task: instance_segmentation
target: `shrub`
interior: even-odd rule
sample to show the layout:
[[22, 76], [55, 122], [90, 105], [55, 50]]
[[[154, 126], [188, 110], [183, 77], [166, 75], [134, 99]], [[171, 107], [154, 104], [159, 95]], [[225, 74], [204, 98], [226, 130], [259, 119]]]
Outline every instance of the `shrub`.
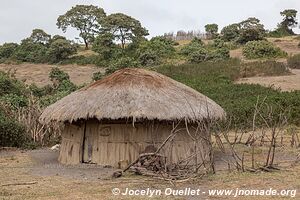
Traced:
[[49, 75], [50, 80], [53, 82], [61, 82], [65, 80], [69, 80], [70, 79], [69, 75], [65, 72], [61, 70], [57, 67], [53, 67], [50, 72]]
[[188, 61], [192, 63], [199, 63], [204, 61], [208, 59], [208, 52], [205, 48], [201, 48], [200, 50], [200, 48], [196, 50], [190, 53], [189, 53], [188, 57]]
[[14, 120], [7, 117], [4, 114], [0, 109], [0, 146], [3, 147], [22, 147], [25, 143], [27, 139], [25, 135], [25, 128]]
[[4, 43], [4, 44], [0, 46], [0, 58], [7, 58], [11, 57], [18, 46], [18, 44], [14, 43]]
[[171, 40], [161, 36], [160, 36], [152, 38], [150, 41], [142, 41], [138, 46], [136, 52], [137, 50], [137, 56], [141, 64], [141, 65], [145, 66], [156, 65], [160, 63], [162, 59], [166, 58], [171, 57], [175, 54], [174, 41]]
[[120, 69], [130, 67], [138, 67], [140, 65], [135, 59], [128, 57], [122, 57], [110, 63], [109, 67], [106, 69], [105, 74], [110, 74]]
[[92, 79], [93, 81], [97, 81], [103, 78], [103, 74], [100, 72], [97, 72], [93, 73]]
[[0, 101], [5, 103], [9, 105], [13, 108], [17, 108], [24, 107], [28, 105], [28, 98], [25, 96], [21, 96], [14, 94], [8, 94], [4, 95], [0, 97]]
[[295, 54], [297, 55], [294, 55], [288, 58], [287, 63], [288, 63], [288, 67], [291, 68], [296, 69], [300, 69], [300, 54]]
[[70, 56], [76, 53], [77, 50], [75, 46], [71, 44], [71, 42], [67, 40], [61, 39], [57, 39], [51, 43], [49, 49], [47, 50], [48, 62], [55, 63], [59, 62], [66, 59]]
[[26, 39], [22, 41], [22, 42], [17, 48], [13, 56], [13, 58], [14, 58], [20, 61], [25, 62], [39, 63], [43, 63], [47, 62], [47, 46], [41, 43], [34, 43], [29, 40], [30, 39]]
[[156, 65], [160, 63], [160, 59], [156, 52], [155, 52], [151, 50], [147, 50], [149, 51], [146, 51], [140, 54], [139, 58], [139, 62], [140, 62], [142, 66], [151, 66]]
[[246, 44], [243, 49], [243, 54], [246, 58], [250, 59], [265, 58], [270, 58], [283, 57], [287, 56], [287, 53], [283, 51], [279, 48], [275, 46], [271, 42], [265, 41], [251, 41], [247, 43]]
[[206, 60], [211, 60], [216, 61], [221, 60], [225, 60], [230, 58], [230, 52], [228, 48], [227, 47], [224, 47], [220, 48], [212, 49], [208, 54], [208, 59]]
[[180, 53], [187, 56], [196, 51], [200, 50], [204, 48], [204, 44], [202, 40], [197, 38], [194, 38], [191, 42], [183, 47], [180, 51]]
[[9, 94], [14, 94], [18, 96], [20, 96], [25, 95], [26, 91], [26, 88], [23, 82], [22, 82], [10, 77], [9, 75], [5, 73], [0, 71], [0, 95], [1, 97]]

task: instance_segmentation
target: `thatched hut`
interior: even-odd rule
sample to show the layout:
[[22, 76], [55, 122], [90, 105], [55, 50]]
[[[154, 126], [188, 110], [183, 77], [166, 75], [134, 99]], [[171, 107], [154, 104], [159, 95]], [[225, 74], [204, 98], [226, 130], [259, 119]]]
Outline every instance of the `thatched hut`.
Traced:
[[203, 159], [203, 155], [209, 150], [210, 133], [203, 131], [202, 136], [203, 140], [195, 142], [189, 135], [194, 131], [193, 125], [200, 121], [222, 119], [225, 115], [224, 110], [212, 100], [196, 91], [178, 82], [156, 72], [143, 69], [127, 68], [118, 71], [90, 85], [72, 93], [45, 109], [40, 118], [41, 123], [49, 123], [52, 121], [63, 122], [65, 125], [62, 134], [62, 142], [60, 151], [59, 162], [66, 164], [89, 163], [95, 163], [101, 165], [110, 165], [116, 167], [122, 162], [130, 163], [134, 160], [142, 153], [155, 151], [158, 147], [170, 134], [176, 125], [183, 128], [178, 130], [176, 135], [170, 144], [161, 151], [166, 157], [167, 162], [174, 163], [184, 159], [194, 152], [196, 148], [202, 152], [202, 157], [197, 160]]

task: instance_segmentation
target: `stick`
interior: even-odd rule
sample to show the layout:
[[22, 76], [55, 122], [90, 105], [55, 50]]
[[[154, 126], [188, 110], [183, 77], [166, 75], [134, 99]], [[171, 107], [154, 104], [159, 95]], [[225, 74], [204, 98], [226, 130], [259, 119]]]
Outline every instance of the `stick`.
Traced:
[[18, 183], [14, 183], [4, 184], [0, 186], [2, 187], [7, 186], [20, 185], [31, 185], [39, 183], [35, 181], [33, 182], [28, 182]]

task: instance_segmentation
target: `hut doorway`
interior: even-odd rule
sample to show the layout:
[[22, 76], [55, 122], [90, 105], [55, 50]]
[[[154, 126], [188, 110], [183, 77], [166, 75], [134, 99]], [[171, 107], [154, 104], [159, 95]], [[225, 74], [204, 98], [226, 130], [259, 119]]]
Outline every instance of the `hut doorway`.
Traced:
[[91, 131], [87, 131], [86, 126], [86, 122], [85, 124], [83, 140], [83, 147], [82, 162], [85, 163], [92, 163], [93, 149], [93, 141], [96, 139], [92, 137], [94, 136], [93, 135]]

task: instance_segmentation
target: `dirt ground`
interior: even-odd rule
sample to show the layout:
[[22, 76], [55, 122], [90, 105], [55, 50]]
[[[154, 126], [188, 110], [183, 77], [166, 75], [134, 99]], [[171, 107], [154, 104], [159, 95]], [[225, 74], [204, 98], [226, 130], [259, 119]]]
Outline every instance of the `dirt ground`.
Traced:
[[[14, 71], [12, 70], [16, 70], [15, 72], [16, 77], [20, 80], [24, 81], [28, 84], [34, 83], [38, 85], [39, 86], [44, 86], [50, 83], [49, 77], [48, 77], [52, 67], [54, 67], [57, 65], [41, 64], [33, 64], [25, 63], [23, 64], [8, 65], [6, 64], [0, 64], [0, 70], [7, 72], [9, 70]], [[89, 65], [85, 66], [71, 65], [63, 65], [61, 66], [56, 66], [58, 67], [69, 74], [71, 81], [78, 85], [91, 82], [93, 73], [97, 72], [99, 71], [104, 72], [104, 68], [98, 68], [94, 66]]]
[[300, 70], [298, 69], [291, 69], [292, 75], [279, 76], [259, 77], [255, 77], [243, 78], [237, 81], [236, 83], [242, 83], [255, 84], [259, 84], [265, 86], [271, 86], [275, 88], [279, 88], [283, 91], [287, 91], [300, 90]]
[[300, 41], [296, 39], [295, 40], [295, 36], [287, 36], [289, 37], [279, 38], [268, 38], [268, 42], [269, 41], [273, 43], [280, 48], [286, 52], [290, 55], [298, 54], [300, 53], [300, 49], [299, 49], [298, 45]]
[[[65, 166], [58, 163], [57, 160], [58, 152], [52, 151], [48, 149], [43, 149], [27, 151], [23, 151], [16, 149], [0, 151], [0, 199], [43, 199], [47, 200], [58, 199], [130, 199], [186, 199], [190, 200], [199, 199], [232, 199], [232, 196], [207, 196], [208, 189], [230, 189], [235, 190], [236, 188], [251, 189], [267, 189], [272, 188], [277, 190], [286, 189], [296, 189], [300, 193], [300, 163], [295, 161], [300, 150], [283, 147], [277, 150], [276, 158], [276, 162], [281, 170], [273, 172], [261, 172], [253, 173], [247, 172], [243, 173], [234, 171], [230, 172], [223, 166], [228, 166], [221, 160], [226, 159], [230, 153], [224, 154], [219, 151], [216, 152], [216, 157], [217, 173], [213, 175], [207, 175], [200, 179], [187, 181], [182, 183], [171, 182], [154, 179], [147, 177], [134, 175], [129, 173], [117, 179], [112, 178], [111, 176], [115, 169], [102, 167], [93, 165], [87, 165]], [[132, 189], [159, 189], [164, 190], [167, 188], [178, 189], [191, 188], [207, 192], [199, 196], [156, 196], [152, 197], [113, 195], [111, 190], [118, 187], [123, 193], [127, 188]], [[281, 197], [271, 198], [267, 196], [257, 197], [249, 197], [244, 196], [235, 198], [240, 200], [257, 199], [291, 199], [287, 197]], [[257, 149], [255, 155], [262, 159], [266, 149]], [[247, 154], [250, 148], [243, 146], [238, 147]], [[294, 199], [299, 199], [300, 195], [298, 194]]]

